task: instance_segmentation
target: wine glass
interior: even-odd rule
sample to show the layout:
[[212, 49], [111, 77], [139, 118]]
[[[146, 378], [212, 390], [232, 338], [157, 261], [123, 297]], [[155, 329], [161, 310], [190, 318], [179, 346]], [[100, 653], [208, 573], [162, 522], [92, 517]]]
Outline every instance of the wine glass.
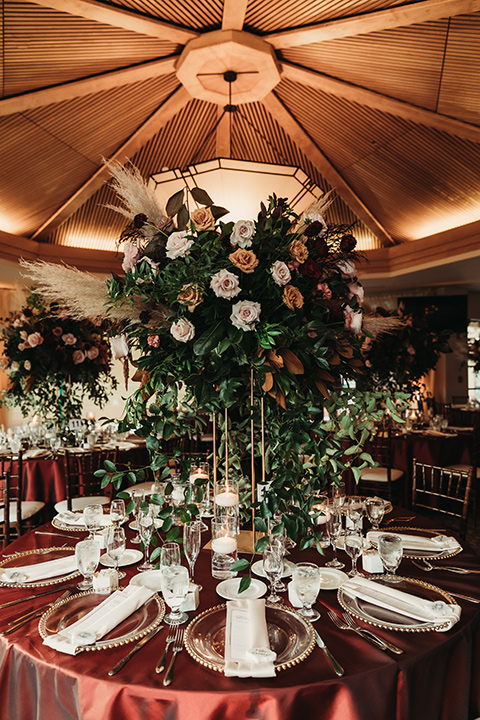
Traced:
[[365, 507], [367, 516], [372, 525], [372, 529], [375, 531], [379, 531], [379, 526], [383, 519], [385, 512], [385, 504], [382, 498], [373, 497], [375, 498], [368, 498], [365, 502]]
[[334, 505], [341, 509], [345, 503], [346, 497], [346, 493], [345, 482], [341, 481], [332, 485], [332, 498]]
[[108, 556], [111, 558], [114, 564], [114, 568], [119, 579], [125, 577], [126, 573], [118, 569], [118, 564], [126, 549], [126, 538], [124, 528], [113, 526], [108, 529], [107, 538], [107, 545], [106, 547]]
[[150, 505], [146, 508], [142, 508], [137, 516], [137, 520], [139, 535], [144, 546], [144, 559], [142, 564], [138, 568], [139, 571], [144, 571], [154, 569], [154, 565], [148, 560], [148, 556], [149, 548], [154, 527], [154, 521], [155, 515], [154, 508]]
[[320, 613], [311, 607], [316, 600], [320, 589], [320, 568], [316, 565], [312, 563], [299, 563], [293, 569], [293, 575], [294, 589], [298, 598], [302, 603], [302, 608], [298, 610], [301, 615], [312, 622], [316, 621], [320, 617]]
[[346, 507], [347, 509], [347, 516], [350, 522], [350, 525], [352, 529], [360, 531], [363, 515], [364, 508], [362, 500], [356, 496], [351, 496], [348, 500]]
[[179, 609], [187, 597], [189, 586], [189, 573], [187, 568], [179, 564], [171, 564], [162, 566], [161, 584], [164, 600], [171, 609], [171, 612], [164, 617], [164, 622], [169, 625], [178, 624], [182, 624], [188, 620], [188, 615]]
[[400, 536], [392, 534], [382, 534], [378, 536], [378, 550], [380, 558], [385, 569], [387, 571], [384, 578], [390, 582], [394, 583], [401, 582], [399, 578], [394, 574], [399, 565], [403, 556], [403, 546], [402, 539]]
[[140, 544], [141, 540], [140, 538], [138, 516], [141, 510], [142, 503], [144, 503], [145, 499], [145, 492], [137, 489], [133, 491], [132, 498], [134, 505], [133, 513], [135, 518], [136, 529], [137, 533], [135, 537], [131, 539], [131, 544]]
[[266, 600], [273, 603], [280, 602], [282, 601], [276, 591], [276, 583], [281, 578], [283, 571], [283, 554], [279, 551], [278, 546], [268, 546], [263, 555], [263, 570], [270, 583], [270, 594]]
[[103, 523], [103, 506], [100, 504], [91, 504], [84, 507], [83, 512], [83, 518], [86, 529], [89, 531], [89, 535], [88, 539], [93, 540], [96, 531], [99, 530]]
[[[191, 582], [194, 583], [194, 567], [200, 551], [201, 541], [202, 522], [198, 520], [193, 520], [193, 521], [185, 523], [183, 529], [183, 544], [184, 552], [188, 562], [190, 571]], [[200, 591], [202, 589], [200, 585], [199, 587]]]
[[90, 539], [86, 539], [78, 542], [75, 548], [75, 556], [78, 569], [85, 579], [76, 585], [79, 590], [90, 590], [93, 584], [92, 580], [99, 563], [100, 557], [100, 542]]
[[334, 559], [325, 563], [326, 566], [341, 569], [345, 567], [344, 563], [340, 562], [337, 558], [337, 545], [338, 539], [342, 532], [342, 517], [340, 508], [334, 505], [329, 508], [329, 512], [327, 516], [326, 528], [329, 536], [334, 553]]
[[363, 535], [359, 532], [348, 531], [345, 536], [345, 550], [352, 560], [352, 568], [348, 574], [350, 577], [354, 577], [358, 574], [357, 567], [357, 561], [363, 552]]
[[110, 515], [113, 525], [120, 526], [125, 519], [126, 515], [125, 508], [125, 503], [123, 499], [118, 498], [112, 500], [110, 506]]

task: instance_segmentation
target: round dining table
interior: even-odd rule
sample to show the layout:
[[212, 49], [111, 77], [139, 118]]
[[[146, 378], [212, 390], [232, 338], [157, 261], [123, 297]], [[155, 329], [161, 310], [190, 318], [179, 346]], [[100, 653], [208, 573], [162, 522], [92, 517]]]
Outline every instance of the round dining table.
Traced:
[[[44, 645], [38, 631], [38, 619], [0, 640], [0, 719], [5, 720], [118, 720], [123, 717], [132, 720], [325, 720], [473, 720], [480, 716], [480, 604], [457, 598], [461, 611], [460, 620], [447, 632], [396, 632], [375, 628], [376, 633], [397, 645], [404, 653], [398, 654], [378, 649], [353, 632], [341, 632], [328, 617], [327, 610], [341, 613], [336, 590], [321, 590], [315, 606], [322, 614], [314, 626], [345, 671], [342, 677], [336, 675], [322, 650], [318, 646], [299, 664], [277, 673], [276, 677], [252, 678], [229, 677], [202, 666], [185, 650], [177, 655], [173, 683], [165, 688], [162, 675], [155, 672], [155, 666], [164, 649], [168, 630], [166, 626], [137, 653], [118, 674], [110, 677], [107, 672], [127, 653], [131, 646], [66, 655]], [[449, 591], [480, 598], [480, 575], [419, 570], [410, 559], [404, 558], [398, 572], [404, 577], [421, 579]], [[2, 557], [16, 552], [67, 543], [72, 546], [84, 533], [64, 532], [47, 524], [38, 531], [32, 531], [6, 548]], [[195, 567], [195, 579], [202, 584], [199, 609], [189, 614], [191, 619], [203, 611], [225, 602], [216, 592], [218, 581], [211, 576], [211, 550], [202, 549]], [[63, 585], [51, 586], [51, 595], [0, 610], [0, 632], [14, 618], [60, 596]], [[295, 547], [289, 556], [290, 561], [312, 561], [322, 566], [333, 556], [328, 547], [322, 555], [313, 549], [300, 552]], [[453, 564], [472, 570], [480, 570], [480, 559], [465, 545]], [[0, 587], [0, 604], [29, 595], [30, 590]], [[412, 512], [396, 508], [385, 520], [385, 530], [396, 526], [395, 517], [413, 516]], [[430, 520], [418, 516], [404, 523], [410, 527], [435, 527]], [[127, 583], [137, 572], [136, 565], [125, 567], [127, 575], [122, 584]], [[339, 549], [338, 554], [349, 569], [350, 559]], [[203, 536], [206, 544], [210, 537], [207, 531]], [[284, 604], [289, 607], [288, 596], [284, 594]]]

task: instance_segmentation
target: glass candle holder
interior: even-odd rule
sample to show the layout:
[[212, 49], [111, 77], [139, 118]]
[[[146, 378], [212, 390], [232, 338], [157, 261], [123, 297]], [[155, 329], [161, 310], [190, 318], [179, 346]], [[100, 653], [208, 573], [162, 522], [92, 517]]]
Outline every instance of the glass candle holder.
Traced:
[[212, 577], [219, 579], [225, 579], [234, 577], [236, 573], [231, 571], [231, 567], [237, 558], [237, 525], [234, 518], [225, 518], [222, 520], [212, 519], [211, 524], [212, 536], [211, 547], [212, 551], [211, 562]]

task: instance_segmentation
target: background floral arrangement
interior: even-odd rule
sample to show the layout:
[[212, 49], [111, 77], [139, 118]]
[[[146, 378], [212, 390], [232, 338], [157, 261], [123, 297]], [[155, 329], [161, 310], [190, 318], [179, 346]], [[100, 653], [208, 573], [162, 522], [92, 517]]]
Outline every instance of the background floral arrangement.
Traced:
[[480, 340], [476, 339], [478, 340], [473, 340], [468, 343], [468, 360], [473, 363], [473, 368], [475, 372], [480, 372]]
[[44, 418], [56, 421], [81, 416], [83, 399], [87, 397], [101, 407], [108, 399], [110, 391], [116, 387], [116, 381], [111, 375], [111, 351], [104, 327], [85, 320], [81, 321], [72, 318], [65, 309], [52, 302], [49, 306], [40, 295], [31, 292], [26, 301], [26, 305], [18, 312], [12, 313], [4, 323], [2, 331], [3, 349], [2, 366], [9, 376], [10, 385], [1, 395], [0, 402], [20, 409], [24, 416], [38, 414]]
[[[220, 431], [224, 430], [224, 410], [228, 407], [229, 473], [244, 483], [243, 505], [248, 511], [252, 446], [257, 463], [257, 482], [264, 482], [263, 500], [254, 502], [256, 528], [264, 532], [272, 517], [274, 534], [285, 529], [292, 538], [302, 537], [302, 544], [311, 546], [319, 535], [314, 508], [320, 492], [349, 469], [357, 479], [361, 469], [373, 461], [362, 447], [386, 408], [384, 393], [351, 391], [345, 384], [358, 378], [363, 371], [360, 331], [369, 332], [369, 325], [389, 326], [390, 319], [365, 319], [362, 312], [363, 290], [355, 275], [356, 243], [351, 227], [328, 225], [323, 216], [330, 199], [324, 198], [300, 217], [291, 211], [285, 199], [272, 196], [266, 204], [261, 203], [258, 219], [225, 224], [218, 220], [227, 211], [217, 207], [204, 191], [195, 188], [191, 198], [182, 190], [167, 201], [163, 210], [137, 170], [113, 163], [110, 167], [121, 206], [112, 206], [129, 220], [120, 240], [124, 255], [121, 275], [113, 273], [101, 291], [96, 280], [74, 270], [46, 264], [27, 265], [27, 272], [49, 297], [62, 298], [78, 317], [92, 312], [91, 297], [98, 298], [97, 314], [103, 310], [107, 293], [107, 317], [115, 321], [117, 334], [112, 340], [114, 355], [134, 363], [140, 386], [128, 399], [120, 430], [133, 429], [147, 439], [153, 472], [169, 476], [164, 446], [172, 437], [199, 436], [212, 413], [218, 413]], [[153, 500], [161, 505], [162, 529], [170, 540], [179, 532], [171, 513], [180, 513], [182, 521], [198, 511], [191, 498], [201, 499], [201, 482], [188, 491], [185, 507], [175, 510], [161, 496]], [[109, 468], [104, 480], [120, 487], [126, 473]], [[225, 473], [223, 443], [219, 443], [219, 473]], [[185, 457], [184, 478], [188, 479], [189, 459]], [[391, 412], [396, 413], [394, 399], [387, 399]], [[252, 418], [256, 431], [252, 442]], [[85, 286], [89, 290], [85, 308]]]

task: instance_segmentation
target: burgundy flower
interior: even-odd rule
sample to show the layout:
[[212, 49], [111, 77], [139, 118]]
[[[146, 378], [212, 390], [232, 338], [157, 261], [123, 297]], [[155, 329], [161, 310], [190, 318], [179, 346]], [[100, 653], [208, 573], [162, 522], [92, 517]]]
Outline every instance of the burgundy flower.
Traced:
[[300, 267], [300, 272], [306, 277], [310, 279], [315, 281], [319, 280], [321, 274], [321, 270], [316, 261], [310, 258], [309, 257]]
[[138, 229], [142, 227], [145, 222], [147, 221], [147, 217], [144, 213], [140, 213], [135, 216], [133, 222], [134, 227]]
[[315, 237], [321, 233], [324, 229], [323, 224], [317, 220], [308, 225], [304, 232], [305, 236], [310, 238]]
[[312, 244], [319, 258], [325, 258], [328, 254], [328, 246], [326, 242], [323, 238], [317, 238]]
[[342, 252], [350, 252], [354, 250], [356, 246], [357, 242], [354, 236], [349, 234], [341, 238], [340, 244], [340, 248]]

